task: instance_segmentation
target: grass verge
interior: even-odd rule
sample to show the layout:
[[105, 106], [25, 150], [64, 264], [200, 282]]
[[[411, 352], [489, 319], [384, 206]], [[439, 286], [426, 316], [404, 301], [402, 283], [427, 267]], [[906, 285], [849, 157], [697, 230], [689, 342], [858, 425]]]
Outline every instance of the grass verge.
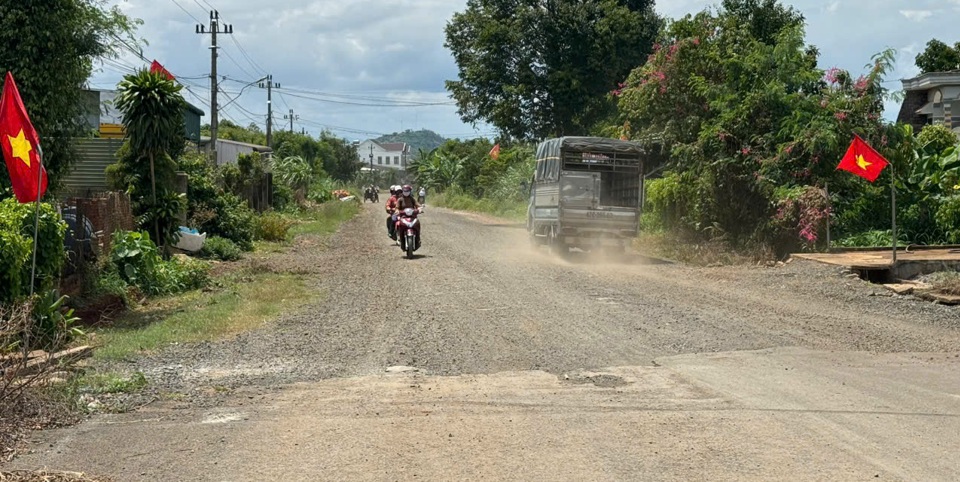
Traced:
[[758, 248], [734, 248], [721, 241], [702, 243], [696, 243], [685, 241], [661, 232], [641, 232], [634, 244], [635, 250], [641, 254], [657, 258], [667, 259], [686, 264], [698, 266], [735, 265], [754, 264], [760, 261], [768, 261], [775, 258], [769, 250]]
[[318, 208], [299, 213], [296, 218], [298, 222], [289, 231], [291, 239], [297, 236], [306, 235], [325, 235], [334, 233], [342, 223], [354, 217], [359, 211], [360, 206], [358, 202], [346, 201], [342, 202], [330, 202], [322, 204]]
[[523, 202], [504, 200], [495, 200], [488, 198], [482, 198], [456, 193], [443, 193], [428, 196], [427, 204], [457, 210], [484, 213], [516, 221], [525, 221], [527, 212], [527, 203]]
[[130, 311], [113, 326], [99, 331], [96, 335], [99, 347], [93, 357], [108, 360], [125, 359], [139, 352], [150, 351], [174, 342], [196, 342], [216, 339], [232, 335], [258, 327], [282, 312], [303, 304], [314, 298], [315, 294], [306, 288], [303, 277], [284, 274], [266, 274], [252, 275], [239, 273], [222, 280], [224, 288], [210, 292], [195, 291], [179, 296], [160, 299], [149, 305]]

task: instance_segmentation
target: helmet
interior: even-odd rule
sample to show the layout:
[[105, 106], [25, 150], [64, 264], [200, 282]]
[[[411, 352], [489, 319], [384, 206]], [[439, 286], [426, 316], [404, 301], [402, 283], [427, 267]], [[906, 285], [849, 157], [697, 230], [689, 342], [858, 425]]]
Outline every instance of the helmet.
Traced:
[[412, 191], [412, 187], [409, 185], [403, 185], [402, 188], [402, 192], [404, 196], [410, 196]]

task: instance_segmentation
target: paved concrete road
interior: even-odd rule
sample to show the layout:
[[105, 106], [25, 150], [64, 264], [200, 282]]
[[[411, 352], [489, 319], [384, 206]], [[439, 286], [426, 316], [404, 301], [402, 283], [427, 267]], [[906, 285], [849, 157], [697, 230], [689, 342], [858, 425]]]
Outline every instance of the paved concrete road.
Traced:
[[[960, 323], [957, 310], [882, 295], [875, 288], [811, 264], [793, 264], [778, 270], [738, 268], [702, 269], [646, 264], [635, 258], [614, 262], [583, 259], [559, 260], [525, 246], [522, 231], [485, 218], [428, 210], [422, 258], [408, 261], [384, 239], [380, 217], [372, 206], [341, 232], [315, 265], [341, 274], [315, 281], [328, 295], [324, 304], [237, 339], [198, 347], [174, 347], [139, 364], [153, 382], [191, 393], [225, 385], [233, 390], [213, 403], [160, 401], [133, 413], [98, 416], [79, 426], [40, 434], [35, 453], [17, 459], [14, 467], [79, 470], [133, 480], [956, 480], [960, 473]], [[417, 372], [385, 373], [393, 365], [415, 365]]]

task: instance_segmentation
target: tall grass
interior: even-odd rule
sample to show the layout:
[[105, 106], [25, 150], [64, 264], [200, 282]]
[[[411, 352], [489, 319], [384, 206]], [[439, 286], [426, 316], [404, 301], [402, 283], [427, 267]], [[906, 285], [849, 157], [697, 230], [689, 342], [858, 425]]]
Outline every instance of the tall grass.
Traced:
[[432, 205], [457, 210], [483, 213], [516, 221], [525, 221], [527, 212], [527, 203], [515, 200], [496, 200], [484, 197], [480, 198], [452, 190], [441, 194], [428, 195], [427, 200], [428, 205]]

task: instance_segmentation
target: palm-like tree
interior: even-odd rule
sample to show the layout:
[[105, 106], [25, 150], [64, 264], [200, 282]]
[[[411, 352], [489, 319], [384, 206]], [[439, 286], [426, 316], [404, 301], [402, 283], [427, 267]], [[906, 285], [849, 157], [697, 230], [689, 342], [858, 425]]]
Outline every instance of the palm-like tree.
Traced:
[[313, 177], [313, 172], [310, 165], [306, 160], [299, 156], [284, 157], [274, 162], [273, 171], [282, 182], [294, 190], [298, 201], [302, 201]]
[[[115, 105], [122, 114], [126, 135], [132, 151], [140, 161], [149, 161], [153, 209], [157, 208], [157, 194], [155, 164], [159, 157], [168, 155], [182, 145], [184, 136], [183, 99], [180, 86], [160, 74], [152, 73], [144, 69], [134, 74], [128, 75], [118, 85], [118, 94], [115, 100]], [[155, 231], [158, 245], [161, 241], [157, 218], [154, 216]]]

